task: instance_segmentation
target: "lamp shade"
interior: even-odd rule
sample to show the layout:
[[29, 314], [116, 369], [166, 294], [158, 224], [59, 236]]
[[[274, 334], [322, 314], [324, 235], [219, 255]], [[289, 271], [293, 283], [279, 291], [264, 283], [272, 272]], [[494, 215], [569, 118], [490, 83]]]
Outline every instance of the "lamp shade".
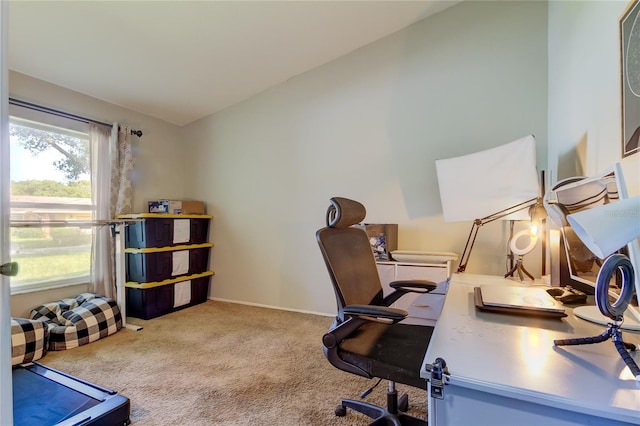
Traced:
[[[536, 163], [536, 148], [533, 134], [497, 147], [455, 158], [436, 160], [436, 169], [444, 218], [446, 222], [467, 221], [482, 218], [538, 197], [539, 191]], [[505, 220], [529, 220], [529, 212], [525, 210], [504, 217]]]
[[598, 257], [603, 259], [640, 236], [640, 195], [632, 198], [623, 199], [607, 204], [601, 205], [576, 213], [567, 216], [567, 220], [576, 234], [590, 251]]

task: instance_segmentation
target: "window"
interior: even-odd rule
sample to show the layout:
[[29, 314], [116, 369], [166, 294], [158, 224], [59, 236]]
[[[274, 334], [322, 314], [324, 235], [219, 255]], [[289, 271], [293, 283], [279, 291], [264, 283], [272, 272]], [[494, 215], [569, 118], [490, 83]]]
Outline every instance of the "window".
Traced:
[[93, 214], [90, 173], [89, 124], [11, 105], [10, 114], [10, 166], [11, 172], [10, 211], [11, 229], [10, 240], [12, 261], [19, 262], [19, 274], [11, 279], [11, 288], [13, 293], [89, 282], [91, 260], [92, 228], [51, 226], [45, 227], [24, 226], [26, 222], [76, 220], [91, 221]]

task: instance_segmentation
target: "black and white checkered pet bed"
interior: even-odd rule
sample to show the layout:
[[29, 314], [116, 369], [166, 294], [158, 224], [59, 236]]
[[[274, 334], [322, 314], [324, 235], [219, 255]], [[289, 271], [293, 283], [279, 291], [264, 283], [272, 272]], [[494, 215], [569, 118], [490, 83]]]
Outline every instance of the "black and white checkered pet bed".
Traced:
[[12, 356], [11, 360], [12, 366], [15, 365], [27, 363], [38, 360], [44, 356], [47, 350], [49, 333], [46, 323], [39, 321], [22, 318], [11, 318], [11, 350]]
[[45, 304], [38, 307], [31, 311], [31, 318], [47, 323], [49, 328], [49, 350], [55, 351], [69, 349], [90, 343], [115, 333], [122, 327], [122, 320], [120, 311], [115, 301], [109, 298], [93, 293], [84, 293], [75, 297]]

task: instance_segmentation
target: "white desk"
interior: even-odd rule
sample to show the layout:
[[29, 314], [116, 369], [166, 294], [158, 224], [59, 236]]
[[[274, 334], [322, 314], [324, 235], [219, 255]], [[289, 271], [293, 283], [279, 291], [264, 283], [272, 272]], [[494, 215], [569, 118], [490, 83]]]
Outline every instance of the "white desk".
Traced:
[[451, 261], [440, 263], [419, 263], [388, 261], [378, 261], [377, 266], [382, 286], [384, 297], [390, 294], [395, 290], [389, 286], [391, 282], [401, 280], [427, 280], [436, 283], [440, 283], [439, 288], [425, 294], [415, 293], [408, 293], [393, 303], [390, 307], [406, 310], [409, 315], [402, 323], [435, 326], [443, 304], [447, 281], [451, 275]]
[[[466, 274], [453, 274], [443, 308], [425, 358], [421, 372], [423, 378], [431, 377], [424, 366], [439, 357], [445, 360], [450, 374], [442, 400], [428, 397], [429, 426], [454, 425], [509, 425], [611, 425], [640, 424], [640, 383], [635, 380], [611, 341], [588, 345], [553, 347], [553, 339], [596, 336], [605, 331], [605, 327], [589, 323], [576, 317], [568, 310], [568, 317], [561, 319], [541, 319], [476, 311], [472, 287], [482, 285], [521, 285], [517, 282], [497, 277]], [[623, 340], [637, 345], [640, 341], [640, 334], [623, 330]], [[631, 357], [640, 365], [640, 355], [637, 350]]]

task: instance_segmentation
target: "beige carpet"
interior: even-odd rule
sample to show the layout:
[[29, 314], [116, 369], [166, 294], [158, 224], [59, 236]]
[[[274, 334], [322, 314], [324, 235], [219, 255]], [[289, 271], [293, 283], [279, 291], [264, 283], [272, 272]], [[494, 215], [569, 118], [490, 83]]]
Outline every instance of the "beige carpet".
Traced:
[[[117, 391], [131, 400], [131, 420], [136, 425], [365, 425], [370, 422], [366, 417], [351, 411], [343, 418], [336, 417], [333, 412], [341, 397], [355, 398], [375, 381], [343, 372], [331, 366], [322, 353], [321, 338], [331, 323], [332, 318], [221, 302], [208, 301], [200, 305], [147, 321], [132, 319], [128, 321], [145, 327], [140, 332], [127, 329], [88, 345], [60, 352], [50, 352], [39, 362], [74, 376]], [[426, 413], [426, 392], [398, 384], [398, 390], [410, 394], [410, 414], [424, 417]], [[385, 404], [387, 386], [384, 380], [366, 400], [378, 404]]]

